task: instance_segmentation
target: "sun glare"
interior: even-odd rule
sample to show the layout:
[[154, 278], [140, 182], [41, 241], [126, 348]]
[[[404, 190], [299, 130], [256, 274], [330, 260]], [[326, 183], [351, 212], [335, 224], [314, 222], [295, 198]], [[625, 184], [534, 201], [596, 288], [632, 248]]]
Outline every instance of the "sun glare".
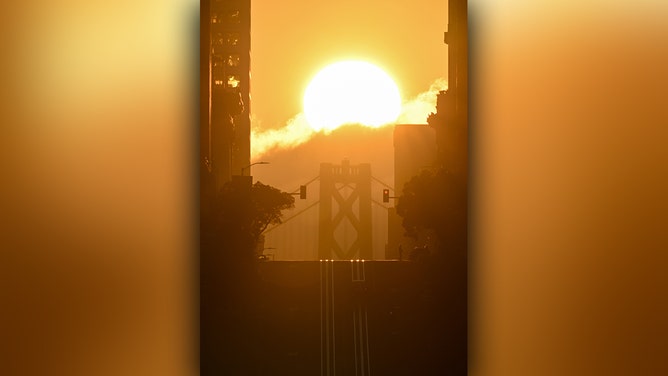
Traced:
[[396, 84], [382, 69], [370, 63], [359, 61], [344, 61], [329, 65], [321, 70], [312, 80], [306, 89], [304, 96], [304, 113], [309, 124], [314, 130], [332, 130], [342, 125], [356, 123], [371, 127], [378, 127], [395, 121], [401, 112], [401, 98]]

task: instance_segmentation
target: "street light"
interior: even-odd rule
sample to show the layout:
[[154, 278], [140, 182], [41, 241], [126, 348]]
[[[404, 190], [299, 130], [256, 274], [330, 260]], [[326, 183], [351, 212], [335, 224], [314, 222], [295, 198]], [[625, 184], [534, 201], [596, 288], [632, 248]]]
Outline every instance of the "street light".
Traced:
[[264, 254], [264, 250], [270, 249], [274, 250], [277, 248], [273, 247], [264, 247], [262, 253], [262, 255], [260, 255], [260, 259], [265, 261], [267, 260], [267, 256], [271, 256], [272, 261], [274, 261], [274, 254]]
[[263, 164], [269, 164], [269, 162], [263, 161], [259, 161], [261, 162], [256, 162], [244, 167], [242, 167], [241, 172], [241, 176], [244, 176], [244, 170], [249, 168], [254, 165]]

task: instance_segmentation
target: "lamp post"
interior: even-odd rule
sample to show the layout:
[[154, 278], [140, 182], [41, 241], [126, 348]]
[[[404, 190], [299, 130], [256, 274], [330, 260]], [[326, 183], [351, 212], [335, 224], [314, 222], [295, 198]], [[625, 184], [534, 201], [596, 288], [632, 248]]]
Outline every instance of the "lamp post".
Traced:
[[273, 253], [269, 254], [265, 254], [264, 251], [265, 250], [270, 249], [274, 250], [277, 248], [273, 247], [267, 247], [263, 248], [263, 254], [260, 256], [262, 260], [267, 260], [267, 256], [271, 256], [272, 261], [274, 261], [274, 255]]
[[269, 162], [263, 161], [259, 161], [261, 162], [256, 162], [244, 167], [242, 167], [241, 172], [241, 176], [244, 176], [244, 171], [245, 169], [249, 169], [251, 166], [261, 164], [269, 164]]

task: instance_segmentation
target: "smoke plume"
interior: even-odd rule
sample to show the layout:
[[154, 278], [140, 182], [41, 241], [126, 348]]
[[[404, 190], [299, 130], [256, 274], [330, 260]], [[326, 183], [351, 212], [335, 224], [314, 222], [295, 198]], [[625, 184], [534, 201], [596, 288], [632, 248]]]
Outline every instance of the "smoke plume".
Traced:
[[[251, 132], [251, 153], [252, 159], [259, 158], [269, 152], [276, 149], [291, 149], [304, 143], [310, 140], [316, 133], [308, 123], [303, 113], [300, 113], [288, 121], [284, 127], [276, 129], [262, 130], [258, 127], [254, 127]], [[387, 125], [400, 124], [425, 124], [429, 114], [436, 111], [436, 98], [438, 93], [443, 90], [447, 89], [447, 81], [442, 78], [437, 78], [430, 86], [428, 90], [419, 94], [414, 98], [403, 103], [401, 113], [395, 122]], [[320, 132], [328, 133], [332, 130], [321, 130]]]

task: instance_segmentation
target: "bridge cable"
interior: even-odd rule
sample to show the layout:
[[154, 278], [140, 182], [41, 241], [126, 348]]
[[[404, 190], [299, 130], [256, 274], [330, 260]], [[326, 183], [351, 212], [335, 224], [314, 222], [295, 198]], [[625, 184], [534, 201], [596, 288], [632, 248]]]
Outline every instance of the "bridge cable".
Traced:
[[291, 216], [287, 218], [280, 223], [264, 231], [264, 235], [265, 234], [279, 227], [287, 222], [292, 219], [298, 216], [321, 202], [318, 200], [307, 207], [303, 209]]

